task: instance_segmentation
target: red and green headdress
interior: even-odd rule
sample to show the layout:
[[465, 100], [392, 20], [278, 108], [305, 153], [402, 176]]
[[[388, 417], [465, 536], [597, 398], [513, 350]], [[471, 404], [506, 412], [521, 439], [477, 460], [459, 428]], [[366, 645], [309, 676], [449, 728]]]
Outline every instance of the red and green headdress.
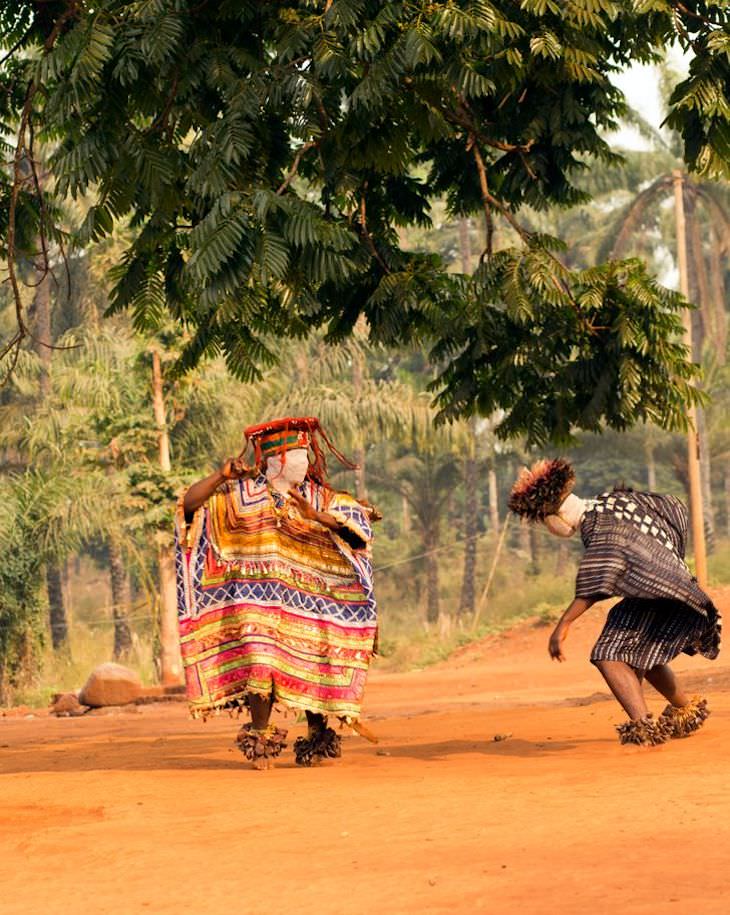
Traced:
[[252, 444], [254, 451], [254, 462], [256, 467], [260, 468], [264, 459], [293, 449], [306, 448], [310, 453], [310, 467], [308, 476], [318, 482], [323, 483], [326, 477], [327, 471], [325, 448], [337, 458], [347, 469], [355, 469], [356, 465], [347, 459], [332, 443], [316, 417], [286, 417], [247, 427], [244, 431], [246, 442]]
[[538, 461], [530, 468], [523, 468], [511, 491], [508, 503], [510, 510], [530, 521], [543, 521], [547, 515], [556, 514], [565, 499], [572, 491], [575, 481], [575, 473], [570, 463], [562, 459], [543, 459]]

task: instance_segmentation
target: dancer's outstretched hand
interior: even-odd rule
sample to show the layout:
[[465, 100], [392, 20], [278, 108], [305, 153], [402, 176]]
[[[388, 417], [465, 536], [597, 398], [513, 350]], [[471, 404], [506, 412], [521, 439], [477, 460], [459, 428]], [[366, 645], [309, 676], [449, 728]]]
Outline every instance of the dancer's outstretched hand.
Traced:
[[289, 490], [288, 495], [297, 506], [300, 513], [305, 519], [315, 521], [319, 520], [320, 514], [303, 495], [293, 488]]
[[221, 469], [221, 473], [226, 480], [239, 479], [245, 475], [249, 469], [241, 458], [237, 457], [226, 460]]
[[568, 628], [565, 624], [559, 623], [556, 627], [551, 635], [548, 646], [550, 655], [553, 659], [562, 662], [566, 660], [563, 650], [563, 644], [567, 636]]

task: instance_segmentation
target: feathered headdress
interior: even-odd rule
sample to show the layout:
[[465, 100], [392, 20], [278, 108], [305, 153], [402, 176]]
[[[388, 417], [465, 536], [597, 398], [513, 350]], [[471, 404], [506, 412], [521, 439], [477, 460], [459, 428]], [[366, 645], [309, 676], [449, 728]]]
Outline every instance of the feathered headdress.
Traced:
[[575, 482], [575, 473], [570, 463], [562, 459], [543, 459], [538, 461], [530, 468], [523, 468], [511, 491], [508, 504], [511, 511], [531, 521], [543, 521], [546, 516], [557, 513], [562, 503], [571, 492]]

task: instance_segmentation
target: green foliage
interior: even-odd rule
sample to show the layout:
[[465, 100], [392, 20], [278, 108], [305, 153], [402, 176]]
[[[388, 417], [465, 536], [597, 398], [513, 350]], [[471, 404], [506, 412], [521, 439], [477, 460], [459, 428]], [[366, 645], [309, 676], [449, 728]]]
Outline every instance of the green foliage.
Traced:
[[575, 427], [597, 432], [606, 427], [623, 431], [639, 419], [670, 428], [685, 428], [687, 404], [703, 402], [702, 395], [690, 385], [694, 369], [684, 361], [687, 349], [677, 341], [681, 333], [682, 298], [653, 282], [638, 259], [618, 262], [574, 272], [556, 262], [541, 246], [524, 249], [504, 249], [485, 261], [475, 275], [473, 296], [465, 296], [465, 306], [453, 313], [450, 339], [434, 349], [433, 357], [447, 366], [433, 384], [442, 416], [449, 418], [476, 411], [486, 416], [501, 408], [507, 411], [496, 432], [505, 439], [525, 432], [531, 443], [544, 444], [550, 439], [568, 442]]
[[21, 529], [14, 532], [13, 549], [3, 550], [4, 559], [0, 569], [0, 704], [5, 704], [12, 689], [32, 675], [35, 665], [37, 654], [42, 642], [42, 604], [40, 592], [40, 562], [28, 531]]
[[[430, 222], [430, 196], [444, 193], [453, 212], [508, 217], [521, 207], [571, 206], [587, 198], [577, 183], [587, 160], [616, 160], [600, 132], [615, 126], [626, 107], [610, 76], [631, 61], [653, 61], [676, 34], [688, 36], [696, 56], [689, 84], [678, 87], [672, 117], [686, 138], [689, 160], [710, 169], [726, 163], [727, 110], [720, 89], [725, 71], [727, 14], [718, 3], [700, 3], [691, 14], [675, 3], [598, 0], [594, 2], [381, 2], [365, 1], [197, 4], [181, 0], [145, 4], [104, 0], [91, 6], [61, 3], [35, 5], [12, 0], [1, 15], [3, 42], [34, 53], [11, 59], [18, 79], [41, 81], [45, 90], [34, 98], [35, 116], [57, 144], [52, 163], [59, 195], [96, 195], [80, 235], [85, 242], [105, 237], [119, 218], [130, 216], [135, 231], [115, 276], [112, 310], [131, 309], [137, 330], [156, 328], [167, 314], [189, 332], [179, 366], [186, 371], [208, 355], [223, 355], [229, 371], [242, 380], [256, 379], [278, 356], [273, 338], [300, 337], [313, 327], [325, 327], [330, 340], [341, 340], [365, 315], [374, 340], [391, 345], [425, 340], [445, 359], [439, 400], [448, 418], [495, 405], [509, 414], [503, 431], [563, 439], [585, 414], [590, 429], [601, 398], [588, 410], [548, 409], [536, 427], [520, 409], [534, 381], [521, 370], [522, 327], [504, 322], [518, 299], [540, 328], [570, 328], [576, 323], [571, 295], [552, 294], [556, 283], [592, 300], [604, 288], [610, 328], [579, 340], [580, 379], [597, 377], [621, 399], [617, 424], [640, 420], [648, 411], [635, 408], [632, 366], [639, 350], [665, 362], [666, 398], [655, 384], [649, 411], [671, 426], [687, 389], [688, 367], [670, 337], [677, 322], [660, 320], [661, 294], [637, 270], [622, 287], [566, 274], [550, 256], [550, 243], [538, 236], [524, 237], [525, 251], [511, 256], [518, 283], [485, 251], [483, 269], [467, 283], [453, 279], [441, 258], [404, 251], [396, 230]], [[483, 312], [487, 301], [495, 313], [477, 322], [480, 344], [500, 352], [512, 365], [512, 388], [500, 387], [505, 373], [476, 371], [469, 363], [471, 341], [463, 320], [455, 343], [451, 322], [462, 313]], [[633, 311], [657, 318], [654, 339], [626, 341]], [[548, 345], [541, 362], [548, 376], [568, 382], [562, 348]], [[17, 113], [22, 93], [9, 94], [4, 117]], [[617, 354], [603, 363], [604, 345]], [[608, 265], [607, 277], [626, 268]]]
[[[726, 0], [706, 0], [692, 5], [692, 12], [685, 18], [680, 36], [683, 46], [693, 54], [688, 78], [678, 84], [671, 96], [668, 123], [680, 133], [684, 142], [685, 157], [690, 167], [702, 174], [716, 174], [730, 177], [730, 13]], [[674, 13], [679, 4], [665, 3], [667, 15]]]
[[3, 484], [0, 488], [0, 547], [4, 560], [0, 566], [0, 704], [6, 703], [12, 689], [28, 679], [33, 674], [38, 653], [42, 644], [42, 601], [40, 592], [42, 557], [37, 545], [34, 518], [39, 494], [31, 488], [20, 486], [16, 488]]

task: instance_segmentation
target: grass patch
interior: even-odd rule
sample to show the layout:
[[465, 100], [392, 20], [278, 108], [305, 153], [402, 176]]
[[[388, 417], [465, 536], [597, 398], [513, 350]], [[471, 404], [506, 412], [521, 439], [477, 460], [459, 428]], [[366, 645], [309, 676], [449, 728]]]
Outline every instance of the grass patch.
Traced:
[[708, 574], [710, 585], [719, 586], [730, 584], [730, 539], [724, 538], [716, 541], [715, 548], [712, 553], [708, 556]]
[[[396, 574], [376, 574], [376, 593], [379, 605], [380, 647], [379, 669], [395, 672], [424, 667], [444, 660], [457, 649], [490, 634], [502, 631], [526, 618], [537, 615], [545, 625], [552, 624], [561, 614], [572, 598], [577, 564], [573, 555], [556, 571], [558, 560], [557, 551], [545, 548], [538, 567], [525, 556], [514, 550], [504, 554], [496, 570], [489, 594], [482, 601], [476, 628], [473, 616], [459, 617], [458, 612], [461, 591], [462, 559], [458, 551], [445, 550], [440, 563], [440, 618], [438, 623], [427, 624], [426, 619], [427, 598], [421, 573], [416, 564], [403, 563]], [[494, 550], [493, 538], [484, 537], [478, 545], [476, 587], [477, 605], [482, 597]]]
[[[98, 665], [112, 660], [113, 637], [108, 626], [103, 631], [90, 629], [81, 622], [70, 627], [69, 650], [58, 652], [47, 646], [41, 655], [39, 668], [33, 682], [12, 692], [13, 704], [39, 708], [49, 705], [53, 693], [73, 691], [82, 687], [93, 669]], [[136, 634], [134, 640], [135, 644], [129, 656], [120, 662], [136, 671], [145, 685], [157, 683], [157, 675], [153, 661], [152, 643], [150, 639]]]

